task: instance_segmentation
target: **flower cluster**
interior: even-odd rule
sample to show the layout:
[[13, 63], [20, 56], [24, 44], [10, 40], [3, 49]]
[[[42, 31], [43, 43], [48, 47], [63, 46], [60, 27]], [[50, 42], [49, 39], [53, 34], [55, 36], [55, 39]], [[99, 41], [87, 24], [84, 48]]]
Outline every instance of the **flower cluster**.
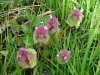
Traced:
[[48, 21], [46, 26], [43, 26], [41, 25], [37, 27], [35, 27], [35, 29], [33, 33], [34, 44], [35, 43], [42, 43], [46, 44], [48, 42], [50, 35], [49, 37], [49, 33], [53, 34], [57, 32], [59, 28], [59, 26], [58, 28], [59, 23], [57, 19], [57, 18], [51, 16], [53, 15], [50, 15], [50, 19]]
[[[36, 26], [33, 32], [33, 37], [34, 43], [38, 43], [42, 44], [40, 43], [46, 44], [48, 42], [50, 35], [49, 37], [49, 33], [53, 34], [57, 32], [59, 27], [58, 28], [59, 23], [57, 19], [58, 18], [52, 17], [52, 15], [50, 15], [50, 19], [48, 21], [46, 26], [41, 25], [37, 27]], [[37, 55], [35, 54], [37, 54], [35, 50], [33, 49], [20, 48], [17, 52], [17, 60], [19, 65], [24, 68], [34, 68], [36, 64]]]
[[61, 64], [63, 64], [67, 62], [70, 58], [70, 51], [66, 50], [60, 50], [60, 51], [57, 55], [57, 61]]
[[47, 26], [38, 26], [40, 27], [35, 27], [35, 29], [33, 35], [34, 42], [36, 43], [40, 42], [39, 43], [43, 42], [45, 44], [48, 40], [49, 39], [48, 28]]
[[34, 68], [34, 67], [36, 64], [37, 54], [35, 50], [33, 49], [20, 48], [17, 52], [17, 58], [18, 64], [24, 68]]
[[58, 31], [59, 27], [58, 28], [59, 23], [57, 18], [53, 17], [52, 16], [50, 13], [50, 18], [48, 22], [47, 21], [47, 26], [51, 34], [52, 34]]
[[[33, 32], [33, 37], [34, 43], [41, 43], [46, 44], [48, 41], [50, 37], [49, 33], [52, 34], [56, 33], [59, 29], [59, 23], [57, 18], [53, 17], [52, 16], [50, 13], [50, 17], [46, 25], [45, 26], [41, 25], [37, 27], [36, 26]], [[33, 68], [35, 67], [37, 63], [36, 64], [37, 55], [36, 51], [33, 49], [20, 48], [17, 52], [17, 58], [18, 64], [24, 68]], [[77, 28], [79, 27], [80, 23], [82, 20], [83, 15], [82, 12], [84, 10], [81, 10], [76, 8], [75, 7], [73, 11], [72, 9], [72, 11], [69, 15], [67, 20], [68, 24], [72, 27], [75, 26]], [[56, 57], [57, 61], [61, 64], [67, 63], [70, 58], [70, 51], [66, 50], [60, 50], [60, 51], [57, 55]]]
[[83, 9], [81, 9], [81, 10], [76, 8], [75, 6], [74, 8], [69, 15], [67, 21], [70, 26], [71, 27], [75, 26], [77, 29], [79, 27], [83, 17], [82, 11], [83, 13]]

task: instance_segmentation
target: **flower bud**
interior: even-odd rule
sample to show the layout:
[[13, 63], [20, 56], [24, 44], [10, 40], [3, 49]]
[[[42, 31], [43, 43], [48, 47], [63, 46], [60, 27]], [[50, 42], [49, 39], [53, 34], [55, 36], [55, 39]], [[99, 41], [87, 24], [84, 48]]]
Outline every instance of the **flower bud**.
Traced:
[[75, 6], [74, 8], [69, 15], [67, 21], [70, 26], [71, 27], [75, 26], [77, 29], [79, 27], [83, 17], [82, 11], [83, 13], [83, 9], [81, 9], [81, 10], [76, 8]]
[[70, 51], [66, 50], [60, 50], [60, 51], [57, 55], [57, 61], [61, 64], [67, 63], [70, 58]]
[[20, 48], [17, 52], [17, 60], [19, 65], [24, 68], [34, 68], [35, 67], [37, 63], [36, 64], [37, 55], [36, 51], [34, 49], [30, 49]]
[[49, 39], [48, 28], [47, 26], [38, 26], [40, 27], [35, 27], [35, 29], [33, 33], [33, 38], [35, 43], [39, 43], [37, 42], [42, 43], [46, 44], [47, 43]]
[[47, 26], [51, 34], [52, 32], [52, 34], [58, 31], [59, 27], [58, 28], [59, 23], [57, 18], [53, 17], [52, 16], [51, 14], [50, 17], [50, 18], [48, 22], [47, 21]]

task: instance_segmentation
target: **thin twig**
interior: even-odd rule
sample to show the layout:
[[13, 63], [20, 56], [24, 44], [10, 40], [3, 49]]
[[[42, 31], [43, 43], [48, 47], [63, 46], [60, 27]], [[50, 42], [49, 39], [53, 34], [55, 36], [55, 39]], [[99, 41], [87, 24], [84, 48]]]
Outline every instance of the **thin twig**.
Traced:
[[[47, 11], [42, 14], [36, 16], [44, 16], [52, 13], [54, 11]], [[30, 21], [26, 21], [26, 22], [22, 24], [22, 25], [30, 23], [28, 22]], [[31, 8], [31, 10], [32, 10], [32, 9]]]
[[47, 11], [42, 14], [38, 15], [39, 16], [44, 16], [52, 13], [54, 11]]
[[[11, 10], [9, 14], [12, 13], [16, 12], [17, 11], [25, 10], [26, 9], [30, 9], [32, 7], [30, 6], [23, 6], [18, 8], [12, 9]], [[4, 15], [8, 12], [6, 11], [2, 12], [0, 12], [0, 17], [4, 17]], [[38, 7], [36, 6], [42, 6], [40, 5], [34, 5], [34, 6]], [[33, 11], [32, 10], [32, 12], [33, 12]]]
[[[36, 0], [34, 0], [32, 6], [32, 11], [34, 11], [34, 4]], [[34, 12], [31, 12], [31, 16], [32, 14]]]
[[26, 21], [26, 22], [22, 24], [22, 25], [30, 23], [28, 22], [30, 21]]
[[[31, 15], [31, 17], [34, 10], [34, 4], [36, 0], [34, 0], [32, 6]], [[30, 24], [30, 29], [32, 26], [30, 22]]]

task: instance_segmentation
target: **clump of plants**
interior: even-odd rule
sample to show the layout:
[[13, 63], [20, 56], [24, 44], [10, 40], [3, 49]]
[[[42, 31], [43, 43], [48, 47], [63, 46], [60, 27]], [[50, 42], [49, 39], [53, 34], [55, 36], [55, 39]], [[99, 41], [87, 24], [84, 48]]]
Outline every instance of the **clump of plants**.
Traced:
[[[34, 44], [38, 44], [36, 45], [41, 48], [42, 47], [44, 47], [45, 43], [46, 45], [51, 38], [51, 34], [52, 36], [53, 34], [52, 38], [55, 38], [53, 36], [56, 36], [56, 34], [59, 35], [60, 34], [59, 27], [60, 23], [59, 23], [57, 18], [53, 17], [51, 13], [49, 16], [50, 16], [46, 24], [47, 25], [43, 25], [43, 22], [41, 23], [40, 24], [37, 28], [36, 26], [33, 32], [33, 38]], [[19, 61], [18, 61], [20, 66], [25, 67], [26, 66], [26, 68], [32, 68], [33, 67], [37, 64], [36, 63], [36, 60], [33, 60], [37, 58], [37, 56], [34, 56], [38, 53], [35, 52], [35, 54], [33, 53], [33, 59], [29, 59], [28, 56], [28, 55], [32, 55], [32, 52], [31, 54], [30, 50], [27, 49], [23, 49], [23, 51], [19, 50], [17, 53], [17, 60], [19, 56]], [[83, 16], [82, 11], [80, 9], [74, 8], [74, 10], [72, 10], [72, 11], [68, 17], [68, 20], [67, 20], [70, 25], [69, 26], [73, 27], [74, 25], [77, 29], [78, 28]], [[57, 55], [56, 57], [57, 61], [61, 64], [63, 64], [67, 63], [70, 58], [70, 51], [66, 50], [61, 50]], [[25, 63], [27, 64], [23, 64], [21, 66], [21, 63]], [[27, 66], [28, 66], [27, 63], [28, 64], [31, 66], [28, 67]], [[34, 66], [32, 66], [30, 65], [35, 64]], [[73, 25], [71, 24], [69, 23], [73, 23]], [[29, 62], [32, 61], [32, 63]], [[29, 51], [30, 53], [27, 52]], [[32, 51], [32, 48], [31, 50]]]
[[[12, 2], [7, 4], [8, 7], [4, 7], [5, 9], [0, 10], [7, 10], [1, 13], [0, 14], [0, 20], [1, 18], [0, 25], [0, 54], [0, 66], [4, 67], [0, 69], [2, 73], [3, 71], [3, 74], [8, 75], [6, 74], [23, 75], [29, 75], [27, 74], [38, 75], [40, 74], [45, 75], [77, 75], [92, 74], [94, 71], [94, 75], [99, 75], [100, 66], [99, 51], [99, 42], [100, 38], [98, 34], [100, 34], [99, 31], [99, 19], [98, 15], [95, 15], [97, 6], [99, 6], [99, 3], [96, 4], [95, 7], [90, 6], [89, 8], [88, 4], [89, 2], [88, 0], [86, 5], [84, 0], [82, 5], [79, 5], [80, 1], [66, 0], [61, 1], [59, 0], [57, 2], [52, 0], [46, 0], [42, 1], [37, 0], [31, 1], [33, 0], [25, 0], [25, 2], [22, 0], [17, 0], [19, 1], [18, 5], [16, 0], [15, 0], [15, 4], [13, 0], [12, 1]], [[90, 24], [90, 29], [86, 29], [86, 25], [88, 28]], [[81, 9], [78, 7], [83, 7], [84, 9], [85, 10]], [[95, 21], [97, 22], [94, 22], [94, 17], [96, 18]], [[93, 14], [93, 18], [90, 18], [92, 15]], [[21, 1], [24, 4], [20, 4]], [[16, 9], [13, 8], [14, 5]], [[46, 1], [46, 5], [45, 6], [45, 1]], [[89, 3], [92, 4], [92, 1]], [[84, 7], [86, 6], [86, 10]], [[69, 2], [70, 6], [68, 4]]]

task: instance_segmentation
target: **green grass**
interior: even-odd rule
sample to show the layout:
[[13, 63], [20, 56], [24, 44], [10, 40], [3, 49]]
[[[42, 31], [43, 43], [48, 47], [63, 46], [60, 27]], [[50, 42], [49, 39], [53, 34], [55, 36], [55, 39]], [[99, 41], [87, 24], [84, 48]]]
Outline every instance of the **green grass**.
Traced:
[[[100, 63], [98, 66], [98, 63], [100, 59], [100, 16], [100, 1], [98, 0], [53, 0], [36, 0], [35, 4], [42, 5], [40, 6], [34, 6], [34, 12], [36, 13], [30, 13], [32, 12], [31, 8], [21, 10], [17, 21], [12, 21], [11, 24], [11, 31], [8, 26], [3, 34], [0, 34], [0, 48], [1, 52], [3, 50], [8, 51], [7, 59], [6, 63], [7, 69], [7, 75], [52, 75], [100, 75]], [[38, 44], [34, 44], [33, 37], [33, 31], [35, 26], [39, 26], [39, 22], [41, 18], [44, 22], [44, 26], [45, 25], [48, 18], [48, 16], [41, 16], [43, 17], [35, 16], [45, 12], [49, 10], [52, 10], [53, 12], [53, 16], [57, 17], [60, 23], [60, 30], [61, 28], [60, 34], [52, 36], [50, 36], [50, 39], [48, 44], [43, 46], [43, 48], [41, 48]], [[19, 66], [16, 59], [16, 55], [17, 51], [21, 46], [22, 45], [27, 48], [34, 48], [38, 53], [38, 58], [36, 67], [33, 69], [24, 69]], [[16, 8], [20, 7], [16, 4], [18, 4], [21, 6], [32, 6], [33, 1], [32, 0], [28, 0], [30, 1], [28, 3], [27, 0], [13, 0], [14, 2], [13, 7], [11, 8], [10, 5], [10, 0], [4, 0], [6, 1], [0, 0], [0, 18], [0, 22], [1, 22], [5, 21], [6, 25], [8, 24], [8, 20], [9, 16], [8, 15], [10, 11], [10, 9], [16, 9]], [[68, 24], [66, 22], [68, 15], [73, 8], [75, 5], [77, 8], [81, 8], [85, 11], [83, 11], [84, 16], [80, 26], [78, 29], [73, 28], [75, 27], [70, 28]], [[71, 57], [69, 61], [65, 64], [59, 64], [56, 60], [56, 54], [62, 49], [66, 49], [70, 51], [71, 51]], [[0, 59], [0, 75], [5, 75], [4, 68], [4, 58], [6, 57], [3, 57], [3, 59]], [[28, 25], [30, 26], [26, 27], [22, 27], [21, 31], [20, 29], [21, 27], [18, 22], [20, 22], [25, 19], [28, 19], [30, 23]], [[4, 14], [1, 14], [1, 13], [5, 11], [8, 11], [5, 13], [5, 17], [1, 17]], [[18, 35], [20, 36], [16, 37], [14, 36], [16, 36], [16, 31], [20, 31]], [[19, 38], [22, 38], [22, 41], [15, 41]], [[44, 48], [44, 54], [42, 54], [42, 51]], [[47, 74], [43, 74], [46, 70]], [[42, 59], [40, 58], [41, 56], [42, 55]]]

